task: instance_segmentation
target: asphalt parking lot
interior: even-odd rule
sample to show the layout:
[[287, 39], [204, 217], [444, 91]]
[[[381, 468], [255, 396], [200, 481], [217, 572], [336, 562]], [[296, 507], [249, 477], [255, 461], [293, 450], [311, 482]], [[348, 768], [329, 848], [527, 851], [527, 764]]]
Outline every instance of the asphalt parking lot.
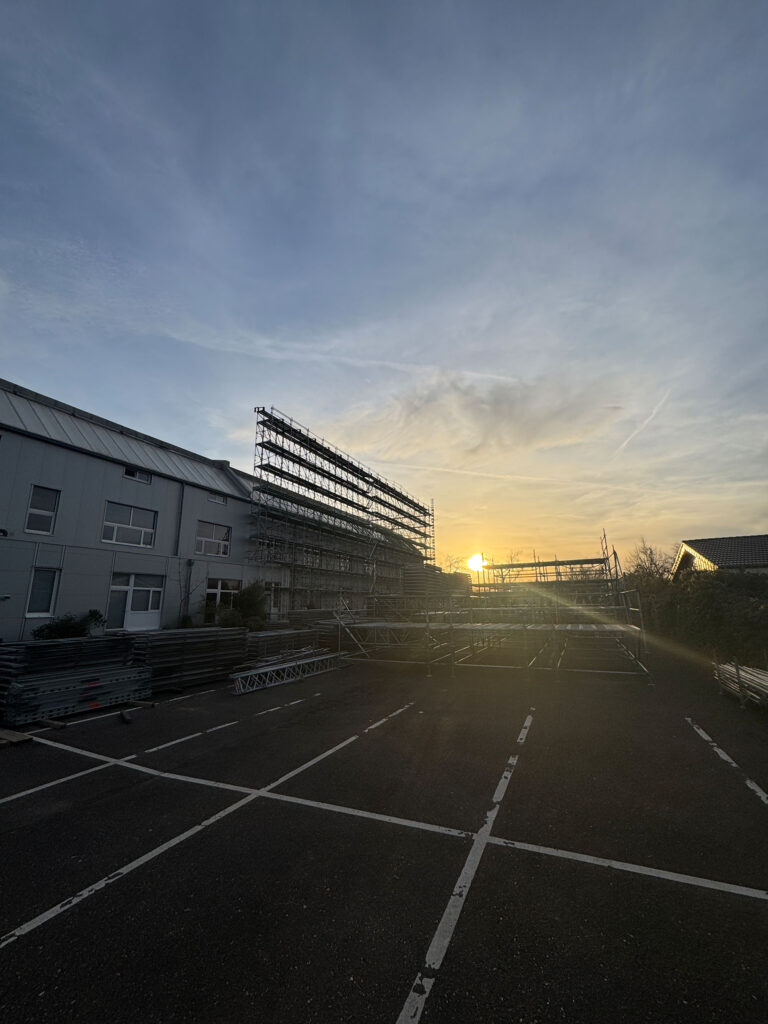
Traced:
[[99, 715], [61, 729], [37, 730], [31, 742], [0, 748], [0, 936], [0, 1009], [4, 1019], [20, 1022], [394, 1022], [765, 1022], [768, 1010], [768, 716], [719, 695], [705, 668], [660, 651], [649, 658], [654, 684], [641, 676], [527, 674], [517, 669], [436, 668], [428, 679], [419, 665], [366, 664], [237, 697], [224, 688], [192, 692], [129, 713]]

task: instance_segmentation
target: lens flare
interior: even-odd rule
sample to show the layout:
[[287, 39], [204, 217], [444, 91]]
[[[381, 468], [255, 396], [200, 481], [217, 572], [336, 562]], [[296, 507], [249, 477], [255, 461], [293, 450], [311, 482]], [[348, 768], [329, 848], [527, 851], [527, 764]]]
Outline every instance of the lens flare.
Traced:
[[478, 553], [470, 557], [467, 563], [471, 571], [479, 572], [488, 564], [482, 554]]

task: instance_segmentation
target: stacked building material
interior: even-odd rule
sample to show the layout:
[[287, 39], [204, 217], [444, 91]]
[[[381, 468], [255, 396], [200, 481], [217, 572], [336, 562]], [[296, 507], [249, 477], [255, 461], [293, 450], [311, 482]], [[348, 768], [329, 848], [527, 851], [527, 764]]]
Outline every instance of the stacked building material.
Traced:
[[247, 648], [245, 661], [251, 663], [264, 658], [308, 647], [318, 647], [319, 629], [306, 629], [273, 630], [249, 633], [247, 637]]
[[143, 663], [141, 653], [134, 650], [132, 637], [122, 635], [95, 639], [90, 637], [0, 645], [0, 715], [7, 724], [19, 725], [47, 718], [64, 716], [139, 699], [150, 695], [150, 669]]
[[740, 698], [742, 706], [749, 702], [768, 707], [768, 671], [742, 666], [736, 663], [722, 664], [714, 663], [715, 677], [722, 691], [731, 693]]
[[234, 666], [246, 661], [248, 631], [244, 628], [213, 628], [153, 631], [134, 634], [135, 647], [152, 671], [152, 691], [184, 688], [206, 684], [215, 684], [227, 679]]

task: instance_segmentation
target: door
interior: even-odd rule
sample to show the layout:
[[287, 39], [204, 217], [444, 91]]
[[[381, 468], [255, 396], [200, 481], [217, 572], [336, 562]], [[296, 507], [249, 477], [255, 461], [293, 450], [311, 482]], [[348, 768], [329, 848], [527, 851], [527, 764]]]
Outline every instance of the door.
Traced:
[[162, 598], [165, 578], [161, 575], [113, 573], [106, 629], [125, 629], [131, 631], [160, 629]]

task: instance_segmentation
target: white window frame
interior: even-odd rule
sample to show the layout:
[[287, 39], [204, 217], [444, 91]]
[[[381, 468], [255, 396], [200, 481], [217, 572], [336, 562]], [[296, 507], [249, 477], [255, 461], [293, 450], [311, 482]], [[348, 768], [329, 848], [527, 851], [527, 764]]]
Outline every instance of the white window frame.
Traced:
[[227, 503], [227, 497], [223, 495], [213, 492], [208, 492], [208, 501], [224, 505], [228, 504]]
[[[132, 608], [133, 594], [137, 591], [148, 591], [150, 595], [149, 606], [145, 611], [162, 611], [163, 600], [167, 578], [159, 573], [121, 573], [112, 573], [112, 578], [110, 582], [110, 597], [113, 591], [121, 591], [127, 594], [124, 616], [129, 612], [138, 610]], [[136, 577], [147, 576], [159, 576], [162, 580], [162, 587], [136, 586]], [[127, 575], [129, 579], [127, 584], [114, 584], [113, 580], [115, 575], [123, 576]], [[153, 597], [159, 593], [157, 607], [152, 607]], [[107, 627], [110, 630], [122, 630], [124, 625]]]
[[[60, 574], [60, 570], [47, 567], [36, 566], [32, 569], [25, 608], [25, 618], [50, 618], [53, 616], [59, 589]], [[54, 575], [54, 579], [48, 611], [29, 611], [29, 605], [33, 589], [35, 574], [38, 572], [52, 572]]]
[[[26, 515], [24, 532], [33, 534], [49, 536], [54, 533], [56, 520], [60, 501], [61, 490], [41, 485], [32, 485]], [[56, 495], [55, 506], [53, 512], [46, 510], [35, 508], [33, 505], [35, 487], [54, 492]], [[50, 516], [50, 530], [39, 530], [33, 529], [28, 526], [29, 518], [30, 514], [45, 516]]]
[[150, 472], [133, 467], [126, 466], [124, 469], [124, 477], [146, 484], [150, 484], [152, 481], [152, 475]]
[[[232, 537], [232, 527], [226, 524], [220, 524], [207, 521], [198, 521], [195, 542], [195, 553], [207, 557], [229, 557]], [[207, 526], [226, 531], [226, 536], [222, 538], [200, 536], [199, 532], [201, 527]]]
[[[107, 501], [105, 505], [101, 539], [103, 543], [116, 544], [146, 548], [154, 547], [158, 515], [158, 511], [125, 504], [121, 502]], [[116, 505], [131, 510], [131, 520], [128, 524], [122, 523], [114, 523], [107, 518], [109, 504]], [[141, 531], [141, 539], [139, 543], [123, 540], [119, 541], [115, 539], [116, 532], [119, 527], [124, 527]], [[133, 526], [132, 521], [134, 511], [151, 512], [154, 518], [152, 528], [147, 527]], [[109, 527], [113, 528], [113, 538], [104, 537], [104, 530]], [[149, 542], [145, 542], [148, 534]]]

